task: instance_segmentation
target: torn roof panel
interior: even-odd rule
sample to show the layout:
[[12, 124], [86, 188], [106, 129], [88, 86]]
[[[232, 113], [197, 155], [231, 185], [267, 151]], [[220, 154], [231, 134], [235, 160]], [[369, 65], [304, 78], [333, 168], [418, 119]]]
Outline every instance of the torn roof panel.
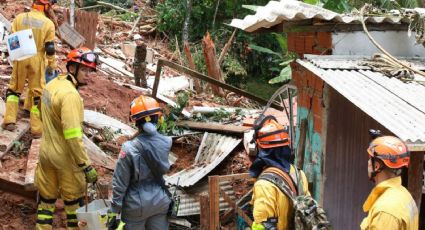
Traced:
[[315, 56], [310, 56], [305, 60], [297, 60], [298, 63], [322, 79], [333, 88], [366, 113], [389, 130], [406, 142], [412, 151], [421, 151], [425, 150], [425, 103], [423, 99], [425, 96], [425, 87], [417, 82], [405, 83], [397, 79], [387, 77], [381, 73], [368, 70], [323, 69], [315, 65], [311, 60]]
[[200, 148], [196, 157], [196, 162], [189, 168], [183, 170], [172, 175], [173, 176], [166, 177], [167, 184], [176, 185], [178, 184], [179, 187], [188, 187], [193, 185], [203, 178], [221, 163], [233, 150], [242, 140], [236, 138], [219, 134], [211, 133], [205, 133], [206, 136], [200, 146], [201, 150]]
[[[346, 15], [337, 13], [317, 6], [294, 0], [282, 0], [280, 1], [271, 1], [266, 5], [262, 7], [258, 7], [255, 14], [246, 16], [244, 19], [233, 19], [230, 25], [248, 32], [253, 32], [261, 28], [268, 28], [286, 21], [299, 21], [307, 19], [319, 19], [327, 21], [331, 21], [348, 24], [351, 23], [360, 23], [360, 17], [356, 15]], [[366, 17], [366, 22], [375, 24], [386, 23], [397, 24], [405, 21], [402, 17], [394, 16], [386, 16], [384, 17]]]

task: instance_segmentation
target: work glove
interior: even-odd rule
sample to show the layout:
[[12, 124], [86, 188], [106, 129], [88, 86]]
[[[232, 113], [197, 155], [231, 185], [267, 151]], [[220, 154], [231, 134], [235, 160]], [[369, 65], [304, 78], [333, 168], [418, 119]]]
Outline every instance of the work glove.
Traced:
[[90, 165], [86, 167], [83, 170], [83, 171], [85, 174], [86, 182], [89, 183], [95, 183], [97, 180], [97, 173], [95, 169], [91, 166]]
[[107, 218], [107, 224], [108, 230], [116, 230], [118, 228], [119, 222], [117, 218], [117, 216], [118, 214], [109, 210], [108, 209]]

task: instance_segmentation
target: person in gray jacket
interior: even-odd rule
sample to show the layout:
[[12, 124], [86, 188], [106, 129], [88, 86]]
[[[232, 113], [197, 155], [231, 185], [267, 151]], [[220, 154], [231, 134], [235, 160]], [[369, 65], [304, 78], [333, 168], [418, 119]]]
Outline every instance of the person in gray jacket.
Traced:
[[[167, 214], [171, 201], [170, 197], [164, 182], [163, 175], [169, 171], [170, 165], [168, 161], [168, 157], [172, 144], [172, 138], [161, 135], [156, 128], [156, 124], [161, 118], [162, 113], [159, 104], [155, 99], [145, 96], [140, 96], [131, 102], [130, 115], [131, 120], [135, 122], [139, 131], [132, 140], [125, 142], [122, 147], [113, 176], [112, 183], [113, 193], [111, 209], [108, 214], [108, 230], [114, 229], [161, 230], [168, 229], [168, 223]], [[117, 215], [121, 213], [121, 221], [117, 221]]]

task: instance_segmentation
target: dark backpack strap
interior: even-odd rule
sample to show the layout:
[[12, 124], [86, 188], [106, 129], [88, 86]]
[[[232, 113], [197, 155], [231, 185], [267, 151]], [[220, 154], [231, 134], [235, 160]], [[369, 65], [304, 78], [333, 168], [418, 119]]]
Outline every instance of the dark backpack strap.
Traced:
[[288, 174], [284, 173], [287, 175], [287, 178], [281, 176], [275, 173], [271, 172], [266, 172], [261, 174], [258, 178], [258, 180], [264, 180], [269, 182], [273, 184], [279, 188], [286, 196], [292, 200], [297, 196], [297, 192], [293, 183]]

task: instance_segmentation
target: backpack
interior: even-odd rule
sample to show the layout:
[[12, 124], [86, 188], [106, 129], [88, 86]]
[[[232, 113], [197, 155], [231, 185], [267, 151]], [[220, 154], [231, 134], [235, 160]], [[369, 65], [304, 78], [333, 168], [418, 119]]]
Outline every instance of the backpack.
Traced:
[[298, 230], [329, 230], [333, 229], [329, 221], [323, 208], [309, 195], [304, 194], [303, 183], [302, 179], [299, 175], [300, 173], [299, 169], [295, 168], [295, 175], [290, 175], [284, 171], [283, 173], [284, 177], [272, 172], [264, 172], [260, 175], [258, 179], [265, 180], [270, 182], [277, 186], [291, 201], [294, 209], [294, 219], [290, 223], [291, 229]]

